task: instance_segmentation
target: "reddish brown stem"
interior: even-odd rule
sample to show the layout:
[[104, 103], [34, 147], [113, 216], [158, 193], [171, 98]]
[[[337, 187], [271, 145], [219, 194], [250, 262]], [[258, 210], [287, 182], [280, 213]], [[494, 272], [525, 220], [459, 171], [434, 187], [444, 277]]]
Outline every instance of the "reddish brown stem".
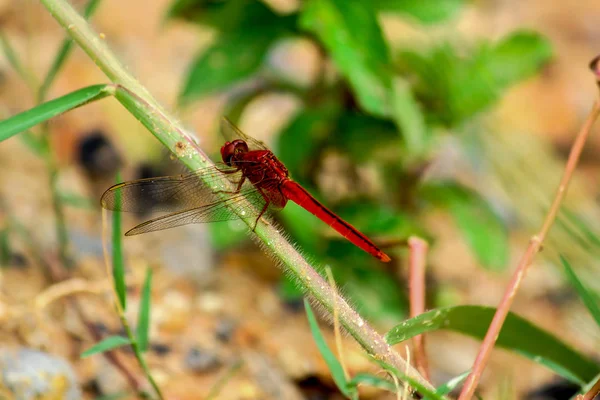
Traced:
[[[499, 305], [481, 346], [470, 374], [467, 379], [458, 400], [470, 400], [474, 393], [506, 317], [526, 272], [534, 257], [538, 252], [556, 217], [566, 193], [580, 156], [593, 125], [600, 114], [600, 100], [597, 98], [590, 113], [576, 138], [569, 155], [566, 166], [555, 197], [539, 232], [531, 238], [529, 245], [519, 262], [505, 293]], [[595, 74], [597, 81], [600, 76], [598, 72], [598, 64], [597, 60], [589, 65]]]
[[[410, 309], [410, 317], [413, 318], [421, 314], [425, 311], [425, 296], [426, 292], [425, 283], [425, 277], [426, 259], [428, 244], [423, 239], [416, 237], [410, 237], [408, 243], [410, 252], [409, 259], [409, 275]], [[429, 372], [425, 346], [425, 335], [416, 335], [413, 339], [415, 365], [418, 371], [422, 374], [425, 379], [429, 380]]]
[[592, 400], [596, 398], [600, 393], [600, 380], [598, 380], [588, 392], [584, 395], [580, 395], [576, 398], [579, 400]]

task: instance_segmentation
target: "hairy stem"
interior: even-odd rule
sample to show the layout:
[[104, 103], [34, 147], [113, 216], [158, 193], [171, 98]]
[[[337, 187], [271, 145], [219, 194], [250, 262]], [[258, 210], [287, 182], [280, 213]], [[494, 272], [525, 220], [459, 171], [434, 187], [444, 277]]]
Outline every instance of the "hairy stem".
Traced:
[[[180, 159], [189, 169], [194, 170], [213, 164], [192, 138], [186, 135], [182, 125], [174, 118], [152, 97], [150, 93], [128, 73], [97, 33], [93, 31], [86, 21], [64, 0], [40, 0], [62, 26], [66, 29], [68, 33], [108, 77], [114, 83], [127, 89], [124, 93], [117, 90], [116, 98], [129, 110], [154, 134], [156, 138], [174, 153], [178, 153], [175, 149], [183, 143], [195, 150], [192, 154], [188, 154]], [[282, 264], [286, 271], [298, 281], [306, 292], [317, 300], [331, 314], [335, 304], [339, 311], [340, 322], [344, 327], [368, 353], [402, 371], [407, 371], [407, 375], [431, 389], [431, 386], [415, 369], [407, 365], [404, 359], [387, 344], [383, 337], [361, 318], [342, 297], [333, 292], [325, 280], [315, 271], [295, 248], [281, 234], [275, 225], [265, 223], [261, 221], [256, 228], [255, 233], [265, 246]], [[120, 95], [128, 92], [135, 93], [134, 97]], [[254, 219], [242, 218], [248, 224], [252, 224]], [[144, 100], [136, 101], [136, 97]]]

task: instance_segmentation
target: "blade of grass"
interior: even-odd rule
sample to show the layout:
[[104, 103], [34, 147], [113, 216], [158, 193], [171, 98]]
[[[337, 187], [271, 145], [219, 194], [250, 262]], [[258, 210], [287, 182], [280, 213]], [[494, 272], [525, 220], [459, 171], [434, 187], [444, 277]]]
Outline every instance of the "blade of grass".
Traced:
[[[71, 51], [73, 44], [73, 39], [67, 36], [63, 42], [43, 82], [40, 86], [38, 92], [38, 103], [42, 103], [46, 98], [48, 91], [60, 69], [62, 67]], [[91, 17], [97, 8], [101, 0], [90, 0], [87, 4], [84, 10], [84, 16], [87, 20]]]
[[350, 389], [358, 388], [358, 385], [361, 384], [370, 386], [386, 390], [395, 393], [396, 389], [395, 385], [387, 379], [370, 374], [364, 373], [358, 373], [347, 383], [347, 387]]
[[[126, 309], [126, 292], [125, 271], [122, 246], [121, 212], [112, 212], [112, 259], [113, 267], [112, 271], [114, 282], [114, 287], [118, 297], [123, 313]], [[116, 191], [115, 201], [118, 210], [121, 199], [120, 191]], [[120, 182], [120, 174], [117, 174], [116, 183]]]
[[141, 352], [145, 352], [148, 347], [149, 330], [151, 307], [151, 293], [152, 275], [152, 271], [149, 267], [146, 272], [146, 276], [143, 288], [139, 311], [137, 329], [137, 342]]
[[128, 338], [121, 336], [111, 336], [104, 339], [100, 342], [96, 344], [81, 354], [81, 358], [85, 358], [91, 356], [95, 354], [101, 353], [120, 347], [131, 344], [131, 342]]
[[317, 321], [310, 305], [307, 299], [304, 299], [304, 303], [307, 316], [312, 335], [318, 348], [320, 353], [324, 359], [332, 375], [334, 381], [342, 393], [347, 397], [352, 398], [356, 398], [358, 392], [350, 389], [342, 366], [328, 346], [319, 328]]
[[[600, 366], [565, 344], [555, 337], [526, 320], [513, 313], [509, 313], [497, 340], [497, 346], [513, 351], [538, 363], [543, 365], [569, 380], [579, 383], [587, 382], [600, 372]], [[405, 321], [390, 330], [386, 335], [386, 339], [391, 346], [423, 333], [443, 329], [461, 333], [479, 339], [483, 339], [496, 310], [495, 308], [479, 306], [457, 306], [432, 310]]]
[[9, 63], [17, 73], [30, 88], [31, 90], [37, 86], [37, 80], [33, 74], [29, 69], [25, 68], [19, 59], [14, 49], [8, 40], [3, 31], [0, 30], [0, 43], [2, 46], [3, 51]]
[[433, 400], [446, 400], [443, 396], [431, 390], [423, 385], [419, 382], [413, 379], [402, 372], [399, 371], [394, 367], [380, 360], [374, 359], [374, 361], [391, 375], [396, 377], [401, 380], [408, 383], [411, 387], [423, 396], [425, 396]]
[[560, 258], [563, 265], [566, 273], [572, 285], [575, 289], [586, 307], [596, 322], [597, 325], [600, 326], [600, 308], [595, 298], [592, 294], [583, 284], [579, 279], [570, 265], [566, 259], [561, 255]]
[[[469, 376], [470, 370], [465, 372], [454, 378], [453, 378], [444, 384], [440, 386], [435, 390], [438, 395], [445, 395], [449, 393], [461, 384]], [[430, 400], [432, 399], [425, 398], [422, 400]]]
[[90, 102], [98, 100], [112, 94], [113, 88], [108, 85], [101, 84], [89, 86], [70, 93], [53, 100], [46, 102], [28, 110], [8, 118], [0, 122], [0, 142], [5, 140], [42, 122], [46, 121], [67, 111], [77, 108]]

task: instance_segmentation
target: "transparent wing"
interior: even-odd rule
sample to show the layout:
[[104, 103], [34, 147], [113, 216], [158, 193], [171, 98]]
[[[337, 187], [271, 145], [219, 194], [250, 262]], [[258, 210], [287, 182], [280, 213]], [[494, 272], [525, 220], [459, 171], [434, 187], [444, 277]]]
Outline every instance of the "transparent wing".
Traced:
[[[185, 210], [158, 217], [143, 223], [135, 227], [125, 234], [129, 236], [167, 229], [188, 224], [214, 222], [232, 220], [238, 219], [242, 216], [257, 216], [265, 207], [266, 201], [262, 194], [255, 188], [243, 191], [224, 200], [220, 200], [202, 207]], [[275, 203], [270, 203], [268, 208], [276, 210], [280, 208]]]
[[[177, 210], [194, 208], [213, 203], [218, 199], [213, 192], [217, 190], [232, 190], [231, 184], [237, 185], [242, 178], [241, 172], [224, 164], [199, 170], [188, 174], [150, 178], [131, 181], [118, 184], [111, 187], [102, 195], [101, 204], [103, 208], [113, 211], [145, 213], [158, 211], [163, 212], [172, 212]], [[243, 188], [252, 188], [252, 184], [244, 184]], [[204, 181], [199, 178], [203, 177]]]
[[244, 133], [227, 118], [222, 116], [221, 123], [221, 132], [224, 137], [227, 141], [231, 141], [237, 139], [241, 139], [245, 141], [248, 145], [250, 150], [270, 150], [266, 145], [266, 144], [251, 137]]

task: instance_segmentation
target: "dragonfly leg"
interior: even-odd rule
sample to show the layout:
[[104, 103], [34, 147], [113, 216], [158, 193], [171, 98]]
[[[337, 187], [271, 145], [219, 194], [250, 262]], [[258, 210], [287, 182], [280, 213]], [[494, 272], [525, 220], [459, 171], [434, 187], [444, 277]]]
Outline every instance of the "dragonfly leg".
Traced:
[[262, 216], [266, 211], [267, 210], [270, 203], [270, 199], [265, 194], [261, 188], [258, 188], [259, 193], [261, 194], [265, 201], [265, 205], [263, 207], [256, 220], [255, 221], [253, 229], [252, 227], [252, 232], [254, 232], [257, 226], [258, 222]]
[[242, 186], [246, 179], [243, 175], [238, 183], [237, 181], [237, 186], [235, 190], [233, 191], [224, 190], [220, 190], [213, 193], [220, 194], [236, 194], [240, 192]]

